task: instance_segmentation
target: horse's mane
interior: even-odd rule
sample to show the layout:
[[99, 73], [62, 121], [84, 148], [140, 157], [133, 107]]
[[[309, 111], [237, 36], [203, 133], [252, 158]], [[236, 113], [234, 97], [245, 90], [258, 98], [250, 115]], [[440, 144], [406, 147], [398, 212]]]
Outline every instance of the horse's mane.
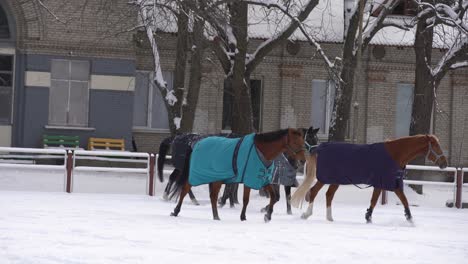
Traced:
[[269, 142], [277, 140], [282, 137], [286, 135], [288, 133], [288, 129], [281, 129], [281, 130], [270, 132], [258, 134], [255, 135], [254, 140], [256, 140], [262, 142]]

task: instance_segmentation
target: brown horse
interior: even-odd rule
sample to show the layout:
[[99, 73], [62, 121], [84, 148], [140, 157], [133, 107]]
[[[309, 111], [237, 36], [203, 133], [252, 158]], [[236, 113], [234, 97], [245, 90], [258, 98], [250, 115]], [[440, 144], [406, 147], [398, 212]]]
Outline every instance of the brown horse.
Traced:
[[[244, 183], [243, 204], [240, 220], [246, 220], [246, 208], [249, 202], [250, 189], [265, 187], [270, 196], [269, 210], [265, 214], [265, 221], [271, 220], [271, 216], [276, 199], [274, 191], [271, 184], [272, 162], [279, 154], [286, 152], [292, 157], [304, 161], [305, 159], [305, 149], [304, 136], [302, 130], [289, 128], [273, 132], [258, 134], [251, 134], [246, 136], [242, 139], [222, 139], [218, 137], [208, 137], [196, 143], [192, 151], [186, 155], [186, 164], [184, 172], [176, 183], [175, 191], [181, 190], [178, 203], [171, 215], [176, 216], [179, 214], [185, 195], [190, 191], [191, 187], [203, 184], [209, 184], [210, 188], [210, 198], [212, 207], [213, 219], [219, 220], [217, 205], [219, 191], [223, 183], [231, 183], [235, 182]], [[254, 173], [249, 172], [251, 167], [256, 165]], [[235, 147], [225, 145], [233, 143]], [[215, 178], [212, 174], [217, 174]]]
[[[308, 197], [309, 205], [302, 218], [306, 219], [312, 215], [314, 198], [325, 183], [330, 185], [326, 194], [327, 220], [333, 221], [331, 206], [334, 195], [340, 184], [367, 184], [374, 187], [370, 205], [364, 217], [369, 224], [372, 220], [372, 213], [382, 189], [394, 191], [403, 204], [406, 219], [411, 222], [412, 218], [407, 199], [404, 193], [402, 180], [405, 168], [408, 163], [417, 157], [425, 154], [427, 158], [442, 169], [447, 167], [447, 160], [440, 146], [438, 138], [434, 135], [414, 135], [380, 143], [365, 145], [358, 145], [342, 143], [322, 143], [313, 154], [307, 158], [306, 178], [293, 195], [291, 204], [297, 208], [308, 192], [310, 186], [316, 177], [318, 182], [310, 189]], [[363, 178], [355, 179], [353, 173], [363, 174]]]

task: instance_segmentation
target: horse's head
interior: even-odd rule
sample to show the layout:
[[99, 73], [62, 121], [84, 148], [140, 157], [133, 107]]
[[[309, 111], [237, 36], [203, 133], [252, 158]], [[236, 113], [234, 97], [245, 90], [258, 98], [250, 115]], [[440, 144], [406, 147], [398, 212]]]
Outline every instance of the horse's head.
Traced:
[[317, 134], [319, 130], [319, 128], [314, 129], [312, 125], [311, 127], [307, 128], [309, 129], [302, 128], [304, 135], [305, 146], [306, 148], [309, 152], [310, 153], [313, 148], [318, 145], [318, 138]]
[[303, 129], [297, 129], [289, 128], [288, 131], [285, 144], [286, 152], [288, 156], [293, 158], [297, 160], [305, 161], [305, 145], [304, 134], [302, 130]]
[[440, 146], [438, 138], [434, 135], [426, 135], [427, 143], [427, 150], [426, 159], [428, 159], [438, 166], [442, 169], [446, 168], [448, 166], [448, 162], [446, 157], [443, 152]]

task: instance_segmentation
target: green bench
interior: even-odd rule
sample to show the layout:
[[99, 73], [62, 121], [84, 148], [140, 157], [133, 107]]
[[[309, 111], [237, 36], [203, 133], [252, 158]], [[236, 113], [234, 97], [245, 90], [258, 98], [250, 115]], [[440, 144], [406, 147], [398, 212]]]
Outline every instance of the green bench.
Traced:
[[43, 135], [43, 147], [46, 148], [79, 148], [79, 136], [74, 136], [54, 135]]

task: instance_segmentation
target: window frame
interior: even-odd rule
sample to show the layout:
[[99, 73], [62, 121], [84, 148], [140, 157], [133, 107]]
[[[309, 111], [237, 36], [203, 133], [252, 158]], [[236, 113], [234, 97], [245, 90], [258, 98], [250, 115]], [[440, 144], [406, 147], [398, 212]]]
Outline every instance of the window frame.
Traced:
[[[326, 89], [325, 110], [325, 121], [324, 119], [325, 126], [323, 134], [320, 129], [317, 135], [321, 138], [328, 138], [329, 133], [329, 129], [331, 121], [331, 117], [333, 109], [334, 95], [332, 99], [332, 94], [336, 93], [335, 92], [331, 90], [336, 88], [335, 87], [332, 80], [318, 79], [313, 79], [311, 84], [312, 88], [313, 89], [314, 89], [313, 84], [314, 81], [322, 81], [326, 83]], [[310, 121], [312, 124], [313, 120], [312, 112], [313, 104], [313, 98], [311, 98], [311, 112]]]
[[2, 56], [11, 56], [12, 58], [11, 81], [11, 88], [10, 86], [11, 92], [10, 113], [8, 121], [4, 122], [0, 120], [0, 126], [11, 126], [13, 123], [14, 116], [15, 94], [15, 77], [16, 73], [15, 69], [16, 63], [16, 57], [15, 50], [13, 49], [2, 49], [2, 51], [0, 54]]
[[[82, 60], [60, 59], [51, 59], [51, 86], [49, 89], [49, 102], [48, 127], [69, 127], [76, 128], [85, 127], [89, 127], [89, 113], [90, 93], [91, 63], [87, 60]], [[51, 95], [52, 81], [67, 82], [68, 86], [67, 101], [65, 116], [66, 114], [66, 122], [62, 124], [56, 123], [52, 120]], [[69, 118], [70, 114], [71, 92], [72, 87], [72, 83], [86, 83], [86, 96], [85, 101], [86, 107], [86, 112], [84, 116], [83, 124], [72, 124]], [[72, 62], [86, 62], [88, 65], [87, 81], [80, 80], [76, 80], [72, 78]], [[65, 61], [68, 65], [68, 79], [54, 78], [52, 70], [52, 65], [56, 61]]]
[[[410, 83], [400, 82], [396, 84], [395, 105], [395, 116], [394, 131], [394, 135], [397, 137], [409, 136], [409, 133], [411, 125], [411, 114], [414, 102], [414, 90], [415, 88], [413, 83]], [[403, 91], [404, 86], [406, 89], [410, 89], [411, 99], [411, 104], [409, 108], [409, 116], [408, 133], [400, 133], [400, 132], [397, 125], [398, 124], [399, 114], [403, 113], [400, 107], [399, 106], [400, 91]], [[407, 98], [404, 93], [403, 95], [402, 93], [402, 98]]]
[[[147, 107], [145, 110], [147, 115], [146, 118], [146, 125], [144, 126], [134, 124], [134, 120], [132, 123], [132, 130], [138, 132], [160, 132], [165, 133], [170, 132], [170, 128], [169, 124], [170, 120], [168, 119], [167, 128], [162, 128], [152, 127], [153, 115], [153, 109], [154, 89], [158, 89], [152, 81], [154, 78], [154, 71], [142, 70], [137, 70], [135, 74], [145, 74], [147, 78], [148, 83], [147, 103]], [[169, 74], [172, 79], [174, 78], [174, 71], [164, 71], [163, 74]], [[164, 80], [172, 85], [173, 81], [168, 82], [168, 80]], [[173, 87], [168, 87], [169, 90], [173, 90]], [[161, 98], [164, 102], [165, 98], [164, 100], [161, 93]], [[137, 85], [135, 85], [135, 89], [137, 89]], [[135, 96], [134, 98], [134, 105], [135, 103]], [[166, 110], [166, 116], [167, 114], [167, 108]], [[135, 111], [135, 108], [132, 109]]]

